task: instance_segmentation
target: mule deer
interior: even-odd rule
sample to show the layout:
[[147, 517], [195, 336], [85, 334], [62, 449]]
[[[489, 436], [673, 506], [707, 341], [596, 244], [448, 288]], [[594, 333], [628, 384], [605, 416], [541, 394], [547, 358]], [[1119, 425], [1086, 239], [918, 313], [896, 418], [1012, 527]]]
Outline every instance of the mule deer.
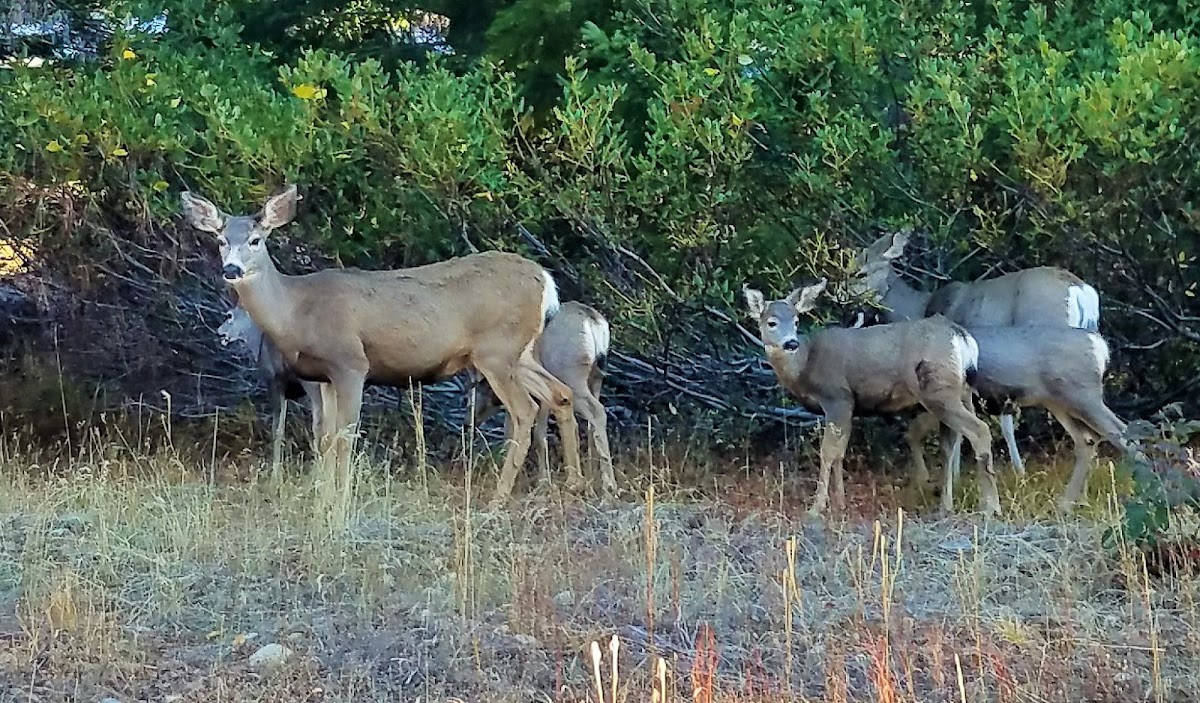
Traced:
[[288, 369], [281, 354], [240, 306], [236, 306], [227, 313], [225, 322], [217, 329], [224, 345], [239, 341], [249, 350], [259, 374], [267, 380], [270, 398], [270, 406], [275, 419], [272, 426], [272, 470], [278, 472], [281, 462], [288, 401], [307, 397], [312, 411], [313, 434], [314, 440], [321, 435], [319, 424], [322, 415], [320, 406], [321, 400], [320, 384], [300, 379]]
[[[610, 342], [610, 326], [604, 316], [590, 306], [576, 301], [562, 302], [559, 313], [548, 322], [535, 348], [535, 355], [547, 370], [572, 390], [575, 411], [586, 421], [590, 462], [598, 462], [605, 492], [614, 495], [617, 489], [607, 433], [606, 413], [600, 397], [604, 365]], [[485, 381], [479, 381], [474, 385], [475, 425], [479, 426], [499, 411], [500, 406], [495, 395]], [[549, 471], [549, 454], [547, 437], [550, 410], [543, 406], [539, 410], [533, 433], [533, 438], [541, 472], [546, 476]]]
[[294, 218], [298, 198], [295, 184], [267, 200], [259, 215], [230, 217], [204, 198], [185, 192], [181, 195], [183, 210], [193, 227], [218, 235], [225, 281], [237, 292], [239, 303], [280, 353], [286, 365], [299, 379], [321, 383], [321, 437], [318, 442], [325, 467], [333, 466], [332, 484], [343, 511], [349, 507], [350, 469], [365, 384], [399, 386], [447, 378], [469, 367], [483, 374], [512, 417], [507, 438], [510, 445], [492, 503], [493, 508], [508, 498], [527, 451], [538, 404], [549, 404], [563, 430], [563, 451], [572, 489], [582, 486], [576, 421], [571, 408], [571, 390], [545, 370], [533, 355], [534, 343], [559, 306], [557, 289], [550, 273], [532, 261], [512, 253], [484, 252], [408, 269], [375, 271], [328, 269], [304, 275], [286, 275], [277, 270], [265, 246], [268, 235]]
[[[935, 314], [943, 314], [951, 321], [967, 327], [994, 326], [1057, 325], [1098, 332], [1100, 317], [1099, 296], [1095, 288], [1067, 270], [1055, 267], [1035, 267], [969, 283], [952, 282], [932, 292], [921, 291], [908, 285], [894, 268], [893, 262], [903, 254], [908, 238], [905, 232], [883, 235], [863, 251], [858, 272], [850, 288], [852, 295], [874, 294], [882, 307], [881, 316], [885, 322], [916, 319]], [[1019, 474], [1025, 474], [1025, 467], [1016, 445], [1015, 432], [1016, 408], [1010, 404], [1001, 414], [1001, 429], [1014, 469]], [[919, 422], [930, 423], [929, 418], [920, 418]]]
[[[1105, 404], [1103, 382], [1109, 360], [1109, 347], [1101, 335], [1086, 330], [1057, 326], [1028, 326], [1014, 327], [980, 326], [967, 328], [979, 344], [979, 363], [973, 386], [984, 406], [1010, 402], [1022, 407], [1039, 406], [1050, 412], [1069, 434], [1074, 445], [1075, 462], [1071, 478], [1058, 506], [1061, 511], [1069, 511], [1080, 497], [1096, 454], [1095, 443], [1104, 438], [1128, 456], [1135, 451], [1123, 438], [1126, 426]], [[937, 420], [931, 414], [914, 421], [914, 433], [928, 433], [936, 428]], [[957, 463], [959, 436], [950, 432], [949, 439], [954, 446], [945, 447], [948, 459]], [[921, 452], [919, 441], [913, 451]], [[957, 473], [957, 465], [949, 469]]]
[[[935, 415], [940, 422], [967, 437], [974, 450], [980, 474], [982, 512], [993, 515], [1000, 511], [992, 461], [990, 430], [971, 410], [968, 380], [975, 367], [979, 348], [969, 333], [941, 316], [857, 329], [825, 328], [804, 336], [797, 328], [798, 316], [811, 310], [827, 282], [823, 279], [816, 284], [796, 290], [783, 300], [766, 302], [761, 292], [744, 286], [743, 290], [750, 314], [757, 320], [767, 359], [780, 383], [810, 410], [824, 413], [826, 426], [821, 446], [821, 463], [817, 493], [809, 513], [820, 514], [828, 506], [831, 469], [838, 503], [845, 503], [842, 463], [855, 411], [892, 414], [920, 405]], [[942, 509], [947, 512], [953, 509], [952, 475], [946, 471], [947, 490], [942, 495]]]

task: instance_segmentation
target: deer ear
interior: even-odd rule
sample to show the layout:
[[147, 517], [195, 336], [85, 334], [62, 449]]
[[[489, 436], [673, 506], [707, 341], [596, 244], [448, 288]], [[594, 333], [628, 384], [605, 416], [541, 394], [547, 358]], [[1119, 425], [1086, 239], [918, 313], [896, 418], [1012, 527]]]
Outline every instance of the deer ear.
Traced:
[[183, 191], [180, 196], [183, 212], [188, 221], [194, 228], [212, 233], [220, 233], [224, 226], [225, 217], [216, 206], [209, 201], [188, 191]]
[[825, 289], [827, 285], [827, 279], [822, 278], [817, 283], [792, 292], [788, 297], [788, 301], [793, 304], [798, 313], [804, 313], [809, 311], [815, 307], [815, 302], [818, 297]]
[[743, 285], [743, 292], [747, 306], [752, 317], [756, 319], [760, 318], [765, 309], [765, 298], [762, 292], [752, 288], [747, 285]]
[[269, 231], [287, 224], [296, 215], [296, 205], [299, 198], [296, 185], [292, 183], [283, 192], [271, 197], [266, 203], [260, 217], [260, 226], [264, 229]]
[[901, 232], [896, 232], [891, 239], [891, 245], [883, 252], [882, 257], [886, 260], [893, 260], [899, 258], [903, 253], [908, 240], [908, 234]]

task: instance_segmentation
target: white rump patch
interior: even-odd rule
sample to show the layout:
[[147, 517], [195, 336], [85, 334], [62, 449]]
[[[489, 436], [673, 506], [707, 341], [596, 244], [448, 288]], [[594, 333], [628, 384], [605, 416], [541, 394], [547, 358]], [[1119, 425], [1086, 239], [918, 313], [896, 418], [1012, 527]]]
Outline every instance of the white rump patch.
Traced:
[[544, 327], [545, 321], [553, 317], [558, 311], [560, 307], [560, 301], [556, 283], [551, 273], [547, 269], [542, 270], [545, 285], [543, 289], [542, 304], [541, 308], [542, 314], [542, 323]]
[[587, 317], [583, 322], [583, 332], [590, 361], [594, 362], [601, 357], [608, 354], [610, 342], [610, 327], [606, 320]]
[[1093, 333], [1089, 335], [1089, 340], [1099, 376], [1103, 377], [1106, 372], [1108, 364], [1110, 360], [1110, 349], [1108, 344], [1104, 338], [1098, 333]]
[[1100, 317], [1100, 303], [1098, 293], [1094, 287], [1086, 283], [1069, 285], [1067, 303], [1068, 326], [1089, 330], [1098, 333]]
[[956, 333], [952, 337], [952, 344], [954, 361], [958, 364], [962, 378], [966, 376], [969, 371], [977, 369], [979, 354], [977, 341], [970, 334]]

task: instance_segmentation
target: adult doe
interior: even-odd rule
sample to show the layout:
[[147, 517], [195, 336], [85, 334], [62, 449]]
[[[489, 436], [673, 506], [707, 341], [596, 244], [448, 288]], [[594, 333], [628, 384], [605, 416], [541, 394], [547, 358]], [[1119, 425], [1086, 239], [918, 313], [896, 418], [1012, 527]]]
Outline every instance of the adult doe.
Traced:
[[285, 275], [276, 268], [265, 246], [269, 234], [294, 218], [298, 199], [295, 184], [268, 199], [260, 214], [231, 217], [200, 196], [185, 191], [181, 196], [183, 210], [193, 227], [217, 235], [225, 280], [237, 292], [239, 303], [280, 353], [286, 365], [301, 379], [321, 383], [322, 436], [318, 442], [325, 465], [334, 467], [332, 483], [343, 510], [349, 506], [351, 458], [358, 427], [365, 384], [399, 386], [443, 379], [469, 367], [478, 370], [487, 380], [512, 417], [507, 438], [509, 447], [492, 504], [497, 506], [509, 497], [518, 471], [527, 453], [538, 404], [549, 404], [563, 430], [563, 454], [574, 487], [582, 487], [578, 441], [570, 389], [546, 371], [533, 355], [534, 343], [560, 305], [551, 273], [532, 261], [511, 253], [485, 252], [402, 270], [328, 269], [304, 275]]

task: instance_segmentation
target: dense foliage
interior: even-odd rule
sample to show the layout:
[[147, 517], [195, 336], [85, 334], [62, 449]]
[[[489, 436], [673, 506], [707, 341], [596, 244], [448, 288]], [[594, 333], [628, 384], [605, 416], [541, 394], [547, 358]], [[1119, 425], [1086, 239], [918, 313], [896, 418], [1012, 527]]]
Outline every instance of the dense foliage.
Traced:
[[[289, 233], [367, 267], [426, 262], [478, 247], [521, 248], [559, 271], [569, 288], [612, 314], [619, 345], [650, 351], [708, 314], [740, 316], [739, 287], [748, 278], [777, 292], [813, 275], [841, 276], [853, 248], [882, 228], [914, 227], [920, 236], [907, 261], [928, 278], [959, 279], [1041, 263], [1064, 265], [1098, 285], [1123, 376], [1118, 407], [1145, 413], [1171, 400], [1194, 404], [1200, 385], [1197, 166], [1200, 160], [1200, 21], [1178, 0], [1105, 0], [1057, 3], [925, 3], [884, 0], [621, 0], [574, 3], [494, 2], [472, 21], [458, 3], [266, 3], [184, 0], [168, 3], [171, 31], [158, 37], [118, 31], [97, 61], [0, 70], [0, 214], [13, 236], [69, 258], [104, 256], [110, 232], [135, 232], [150, 249], [169, 250], [180, 189], [195, 188], [233, 211], [249, 209], [287, 180], [301, 184], [305, 208]], [[453, 56], [430, 55], [394, 40], [419, 9], [450, 16]], [[106, 3], [116, 13], [154, 14], [163, 4]]]

